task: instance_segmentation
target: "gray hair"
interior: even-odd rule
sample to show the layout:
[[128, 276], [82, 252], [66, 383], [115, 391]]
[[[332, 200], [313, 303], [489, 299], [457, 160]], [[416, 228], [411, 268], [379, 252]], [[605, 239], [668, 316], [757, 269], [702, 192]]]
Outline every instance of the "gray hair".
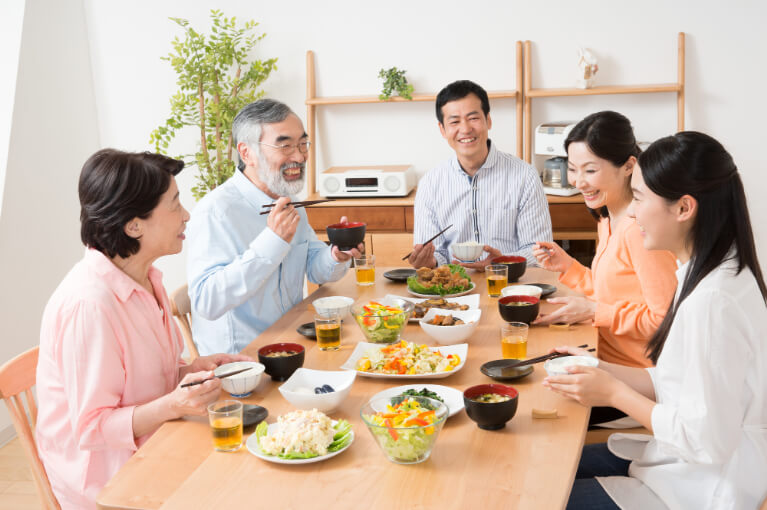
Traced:
[[[256, 150], [257, 154], [261, 153], [259, 144], [262, 134], [263, 125], [281, 122], [294, 112], [285, 104], [273, 99], [260, 99], [242, 108], [235, 118], [232, 125], [232, 131], [235, 147], [241, 142], [245, 143], [250, 147]], [[238, 169], [243, 170], [245, 166], [238, 152]]]

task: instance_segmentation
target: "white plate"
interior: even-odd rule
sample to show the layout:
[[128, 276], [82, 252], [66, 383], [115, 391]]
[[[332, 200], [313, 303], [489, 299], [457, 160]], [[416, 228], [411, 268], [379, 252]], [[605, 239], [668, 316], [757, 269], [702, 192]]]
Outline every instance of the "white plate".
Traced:
[[471, 282], [469, 289], [459, 293], [450, 294], [446, 294], [441, 296], [438, 294], [423, 294], [417, 293], [413, 291], [408, 287], [407, 289], [409, 293], [415, 296], [423, 298], [428, 298], [441, 297], [446, 298], [462, 296], [470, 293], [474, 290], [476, 286], [474, 282]]
[[[361, 371], [357, 371], [357, 375], [378, 378], [401, 379], [428, 378], [442, 378], [447, 377], [461, 370], [465, 364], [467, 358], [468, 344], [463, 343], [454, 345], [430, 347], [433, 352], [438, 350], [445, 356], [451, 354], [458, 355], [461, 360], [460, 364], [450, 371], [424, 374], [414, 374], [410, 375], [404, 374], [385, 374]], [[378, 344], [359, 342], [350, 356], [347, 360], [340, 368], [347, 370], [356, 370], [356, 362], [370, 350], [378, 348], [386, 347], [386, 344]]]
[[[469, 306], [469, 309], [479, 309], [480, 299], [479, 294], [472, 294], [449, 299], [451, 302]], [[440, 296], [433, 295], [428, 298], [416, 299], [412, 297], [408, 297], [392, 295], [387, 295], [385, 299], [391, 298], [404, 299], [414, 303], [415, 304], [420, 303], [429, 299], [439, 298]], [[421, 318], [410, 317], [408, 322], [420, 322]]]
[[[354, 430], [351, 431], [351, 441], [343, 448], [335, 452], [332, 452], [325, 455], [306, 459], [283, 459], [279, 457], [265, 454], [261, 449], [255, 433], [251, 434], [246, 443], [246, 448], [254, 455], [266, 461], [281, 464], [305, 464], [323, 461], [335, 456], [341, 453], [350, 447], [354, 440]], [[267, 435], [278, 432], [280, 424], [276, 422], [268, 425]], [[338, 421], [332, 420], [334, 427]]]
[[[448, 408], [449, 413], [449, 417], [454, 415], [464, 409], [463, 393], [454, 388], [441, 385], [425, 384], [412, 384], [408, 385], [399, 386], [387, 389], [378, 393], [370, 399], [373, 400], [380, 398], [392, 398], [397, 396], [410, 389], [421, 390], [425, 388], [441, 397]], [[385, 409], [376, 409], [376, 411], [382, 411]]]

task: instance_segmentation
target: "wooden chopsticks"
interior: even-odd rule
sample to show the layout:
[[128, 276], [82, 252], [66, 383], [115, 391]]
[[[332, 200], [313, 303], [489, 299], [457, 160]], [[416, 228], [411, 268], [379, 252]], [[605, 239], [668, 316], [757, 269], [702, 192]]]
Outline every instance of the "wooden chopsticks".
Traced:
[[182, 388], [201, 384], [205, 382], [216, 378], [221, 379], [238, 374], [244, 372], [253, 368], [252, 366], [245, 368], [230, 372], [211, 378], [205, 379], [198, 381], [187, 383], [181, 385]]
[[[508, 365], [501, 367], [504, 369], [519, 367], [537, 363], [545, 361], [556, 358], [569, 356], [571, 354], [554, 352], [549, 354], [525, 360], [522, 360], [516, 363]], [[579, 348], [584, 348], [588, 347], [588, 344], [584, 344], [577, 347]], [[587, 350], [589, 352], [593, 352], [597, 349], [592, 348]]]
[[[424, 245], [430, 243], [454, 225], [451, 224], [428, 240], [421, 244]], [[413, 253], [412, 251], [406, 255], [402, 258], [403, 261], [409, 258], [409, 256]]]
[[[320, 200], [304, 201], [294, 202], [290, 202], [285, 205], [291, 205], [296, 208], [309, 206], [317, 204], [326, 202], [335, 201], [335, 199], [324, 199]], [[272, 208], [277, 204], [272, 203], [270, 204], [264, 204], [261, 206], [265, 209], [258, 214], [262, 215], [269, 214]]]

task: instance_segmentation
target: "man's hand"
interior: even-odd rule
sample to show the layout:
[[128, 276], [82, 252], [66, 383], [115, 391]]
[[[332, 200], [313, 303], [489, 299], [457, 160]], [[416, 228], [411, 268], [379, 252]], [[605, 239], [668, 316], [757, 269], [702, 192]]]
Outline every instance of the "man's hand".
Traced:
[[487, 265], [491, 264], [491, 259], [502, 256], [500, 250], [494, 248], [488, 245], [483, 245], [483, 251], [489, 253], [484, 259], [474, 262], [466, 263], [468, 262], [462, 262], [456, 259], [454, 259], [451, 263], [460, 265], [465, 268], [473, 269], [479, 272], [484, 272]]
[[290, 201], [290, 197], [279, 197], [267, 218], [267, 226], [276, 234], [286, 242], [290, 243], [296, 232], [300, 217], [296, 209], [291, 205], [287, 205]]
[[416, 269], [423, 267], [434, 268], [437, 264], [436, 258], [434, 256], [435, 248], [432, 242], [425, 244], [418, 244], [414, 246], [411, 254], [408, 259], [408, 262]]

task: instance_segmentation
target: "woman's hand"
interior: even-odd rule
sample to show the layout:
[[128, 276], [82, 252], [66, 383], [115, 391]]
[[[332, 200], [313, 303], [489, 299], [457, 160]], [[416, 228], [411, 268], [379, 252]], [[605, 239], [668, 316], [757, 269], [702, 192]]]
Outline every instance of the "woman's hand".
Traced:
[[575, 260], [563, 250], [557, 243], [540, 241], [535, 244], [533, 248], [533, 253], [541, 267], [548, 270], [562, 273], [568, 270]]
[[625, 386], [625, 384], [598, 367], [572, 366], [566, 368], [570, 375], [561, 375], [549, 376], [544, 379], [543, 385], [557, 393], [577, 401], [586, 406], [599, 406], [616, 407], [615, 397], [619, 392], [621, 386]]
[[492, 259], [503, 255], [499, 250], [487, 245], [483, 245], [483, 251], [489, 253], [484, 259], [474, 262], [461, 262], [456, 259], [451, 260], [453, 264], [457, 264], [465, 268], [473, 269], [479, 272], [484, 272], [487, 265], [491, 264]]
[[573, 346], [565, 345], [567, 346], [559, 346], [549, 350], [549, 354], [557, 352], [569, 354], [575, 356], [581, 356], [596, 357], [593, 352], [590, 352], [586, 349]]
[[[215, 377], [212, 371], [201, 371], [186, 374], [179, 384], [172, 392], [167, 395], [168, 402], [173, 416], [179, 418], [188, 415], [206, 415], [207, 411], [207, 406], [217, 400], [221, 389], [221, 380]], [[197, 385], [186, 387], [180, 387], [184, 384], [203, 380], [206, 381]]]
[[555, 323], [561, 323], [572, 324], [587, 320], [593, 320], [596, 309], [596, 302], [584, 297], [568, 296], [569, 297], [552, 298], [547, 300], [547, 302], [557, 304], [565, 304], [550, 314], [542, 315], [532, 323], [538, 325], [545, 325]]
[[256, 361], [249, 356], [240, 354], [233, 354], [219, 353], [211, 355], [199, 357], [193, 361], [190, 365], [183, 367], [179, 370], [179, 377], [183, 378], [188, 374], [204, 371], [212, 371], [220, 365], [237, 361]]

